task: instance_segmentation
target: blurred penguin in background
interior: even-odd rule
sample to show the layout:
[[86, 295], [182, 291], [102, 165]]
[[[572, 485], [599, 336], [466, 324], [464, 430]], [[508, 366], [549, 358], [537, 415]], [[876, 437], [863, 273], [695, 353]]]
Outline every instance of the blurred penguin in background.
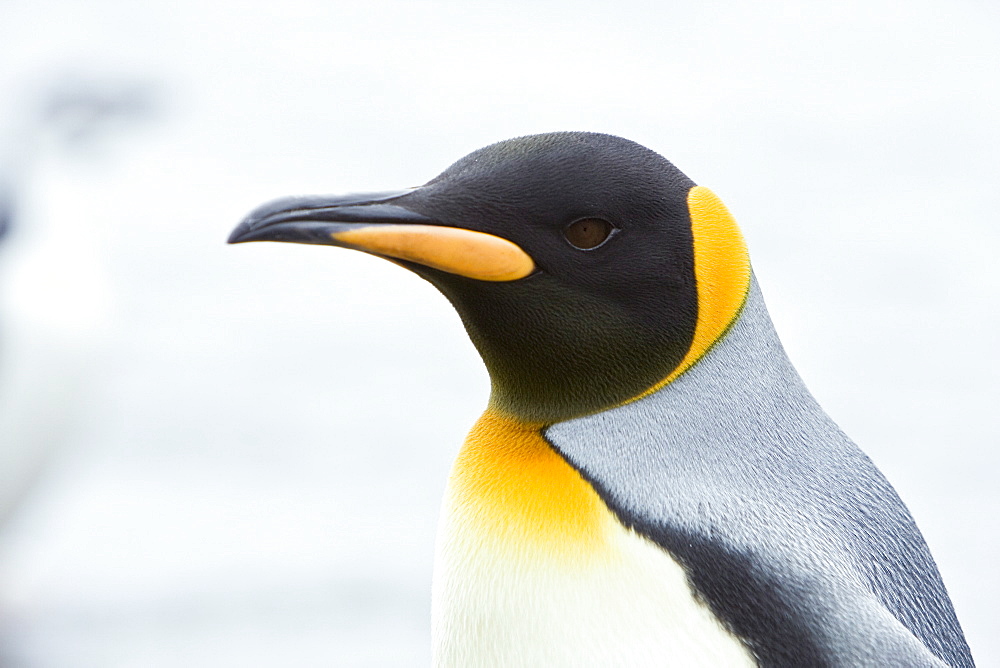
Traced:
[[0, 104], [0, 522], [5, 522], [54, 450], [67, 439], [76, 420], [80, 417], [108, 335], [111, 300], [111, 291], [98, 234], [87, 227], [85, 218], [46, 215], [59, 192], [37, 178], [50, 158], [67, 155], [87, 159], [123, 126], [149, 115], [152, 108], [149, 87], [135, 82], [67, 77], [40, 86], [20, 87]]

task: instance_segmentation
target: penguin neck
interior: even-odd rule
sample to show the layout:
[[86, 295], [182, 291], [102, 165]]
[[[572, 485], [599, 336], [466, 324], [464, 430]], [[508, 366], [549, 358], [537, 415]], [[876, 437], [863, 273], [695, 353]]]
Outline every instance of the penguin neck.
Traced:
[[669, 383], [648, 393], [668, 396], [672, 385], [702, 385], [719, 387], [714, 396], [726, 403], [733, 401], [739, 397], [765, 393], [769, 396], [783, 396], [792, 395], [811, 398], [783, 347], [770, 317], [761, 291], [755, 277], [751, 274], [745, 300], [738, 314], [721, 335], [708, 346], [703, 355]]
[[[768, 313], [762, 294], [755, 278], [751, 275], [745, 300], [738, 315], [721, 336], [710, 344], [700, 357], [680, 372], [636, 399], [605, 413], [606, 419], [612, 423], [621, 416], [640, 414], [660, 424], [660, 428], [667, 434], [668, 424], [705, 434], [741, 416], [742, 420], [753, 422], [755, 418], [749, 407], [769, 405], [776, 402], [790, 410], [813, 410], [822, 413], [787, 356]], [[564, 423], [591, 421], [593, 415]], [[561, 425], [555, 425], [550, 429], [559, 429]]]
[[[693, 486], [722, 484], [726, 474], [742, 476], [748, 471], [771, 471], [777, 466], [797, 466], [795, 458], [788, 454], [788, 442], [779, 437], [788, 430], [806, 434], [818, 429], [829, 435], [838, 430], [810, 395], [782, 348], [755, 280], [751, 280], [750, 289], [738, 319], [704, 356], [674, 380], [645, 397], [604, 412], [551, 425], [544, 430], [546, 440], [607, 499], [627, 526], [649, 521], [648, 490], [654, 488], [669, 499]], [[816, 439], [805, 447], [818, 457], [823, 447], [840, 448], [847, 439]]]
[[[755, 279], [750, 275], [746, 292], [733, 322], [716, 325], [719, 335], [694, 352], [666, 379], [634, 399], [600, 413], [553, 424], [522, 421], [491, 408], [482, 415], [469, 434], [453, 468], [446, 500], [446, 513], [462, 533], [467, 528], [480, 539], [518, 549], [536, 548], [551, 554], [592, 555], [606, 544], [609, 529], [607, 505], [562, 449], [554, 447], [544, 434], [570, 424], [614, 419], [619, 412], [672, 412], [693, 406], [688, 400], [677, 406], [678, 389], [710, 383], [721, 387], [707, 397], [715, 404], [722, 398], [733, 398], [758, 391], [772, 394], [777, 390], [809, 396], [785, 354], [771, 322]], [[709, 410], [699, 404], [692, 407], [695, 412]]]

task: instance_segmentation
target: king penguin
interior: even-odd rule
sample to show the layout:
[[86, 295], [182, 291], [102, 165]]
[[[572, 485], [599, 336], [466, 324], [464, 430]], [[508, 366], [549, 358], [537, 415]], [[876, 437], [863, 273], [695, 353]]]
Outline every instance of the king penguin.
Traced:
[[500, 142], [467, 155], [424, 186], [397, 192], [285, 198], [257, 208], [232, 232], [229, 242], [276, 241], [341, 246], [387, 258], [434, 284], [455, 307], [490, 373], [491, 399], [458, 455], [446, 490], [434, 576], [432, 618], [435, 666], [973, 666], [973, 660], [937, 568], [913, 519], [887, 480], [814, 401], [784, 353], [751, 270], [746, 245], [733, 218], [713, 191], [696, 184], [660, 155], [631, 141], [604, 134], [571, 132], [534, 135]]

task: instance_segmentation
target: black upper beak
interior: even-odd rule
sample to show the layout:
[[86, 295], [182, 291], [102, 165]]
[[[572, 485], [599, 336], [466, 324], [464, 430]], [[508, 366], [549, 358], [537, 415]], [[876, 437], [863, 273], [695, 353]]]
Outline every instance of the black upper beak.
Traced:
[[300, 243], [331, 244], [331, 234], [363, 226], [377, 224], [436, 224], [435, 220], [411, 211], [392, 202], [412, 192], [412, 190], [332, 196], [311, 196], [282, 198], [260, 206], [245, 217], [227, 239], [230, 244], [257, 241], [279, 241]]

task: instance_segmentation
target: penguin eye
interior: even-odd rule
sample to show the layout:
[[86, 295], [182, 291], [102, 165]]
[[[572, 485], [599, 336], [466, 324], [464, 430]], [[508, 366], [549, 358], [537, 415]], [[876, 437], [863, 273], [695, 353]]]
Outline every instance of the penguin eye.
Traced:
[[580, 250], [591, 250], [603, 244], [611, 235], [615, 228], [608, 221], [597, 218], [583, 218], [570, 223], [564, 230], [564, 236], [571, 245]]

